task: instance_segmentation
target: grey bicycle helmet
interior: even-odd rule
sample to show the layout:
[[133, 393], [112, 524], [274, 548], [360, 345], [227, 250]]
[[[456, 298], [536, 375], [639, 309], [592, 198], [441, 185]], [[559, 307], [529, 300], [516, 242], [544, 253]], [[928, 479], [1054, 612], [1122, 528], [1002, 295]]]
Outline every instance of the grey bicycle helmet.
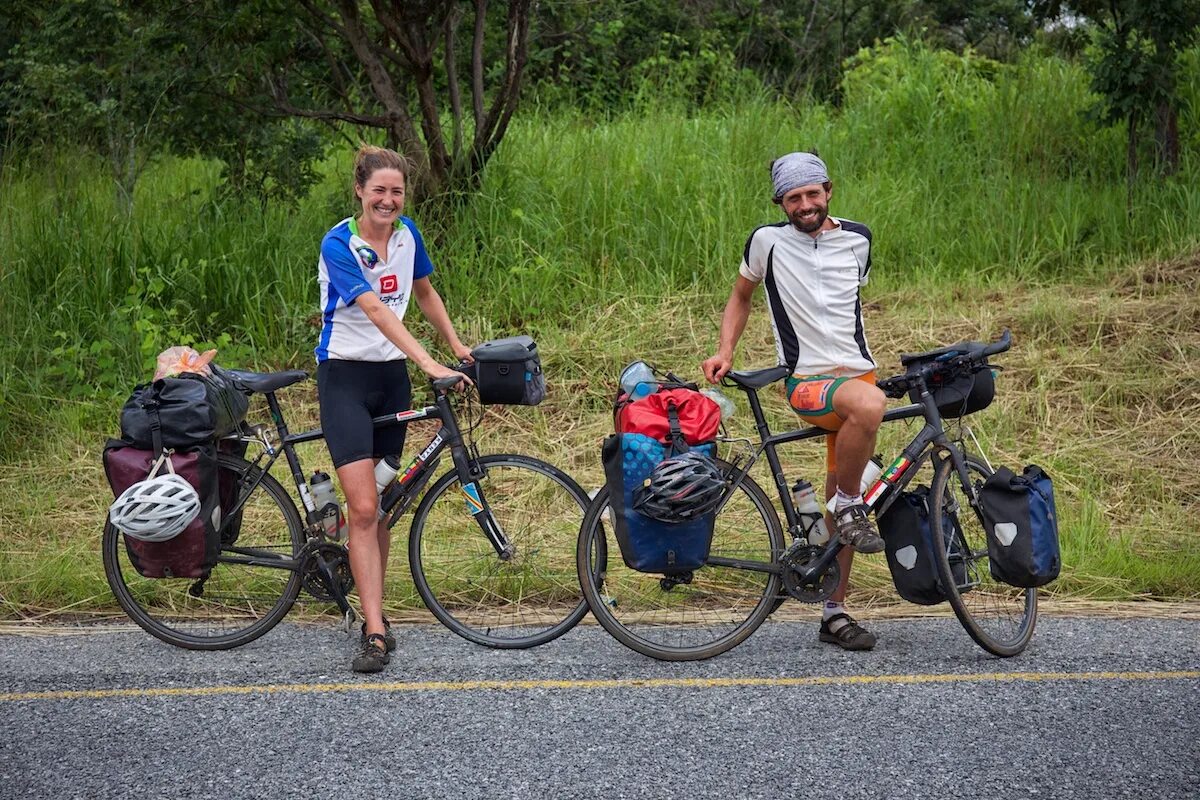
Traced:
[[110, 505], [109, 516], [113, 525], [127, 535], [141, 541], [160, 542], [171, 539], [178, 535], [198, 516], [201, 504], [196, 490], [183, 478], [173, 473], [150, 477], [131, 485]]
[[704, 514], [716, 507], [722, 499], [725, 488], [725, 480], [713, 459], [694, 450], [666, 459], [656, 466], [642, 485], [634, 491], [633, 509], [655, 520], [670, 523], [683, 522]]

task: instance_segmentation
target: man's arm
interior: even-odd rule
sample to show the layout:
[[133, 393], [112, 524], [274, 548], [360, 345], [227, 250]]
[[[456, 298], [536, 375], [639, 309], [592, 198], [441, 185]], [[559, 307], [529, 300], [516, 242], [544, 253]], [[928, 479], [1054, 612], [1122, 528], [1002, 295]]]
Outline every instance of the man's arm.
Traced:
[[738, 275], [724, 310], [720, 329], [718, 347], [715, 355], [702, 362], [702, 372], [708, 381], [715, 384], [730, 370], [736, 345], [746, 326], [750, 312], [753, 293], [758, 285], [742, 275]]

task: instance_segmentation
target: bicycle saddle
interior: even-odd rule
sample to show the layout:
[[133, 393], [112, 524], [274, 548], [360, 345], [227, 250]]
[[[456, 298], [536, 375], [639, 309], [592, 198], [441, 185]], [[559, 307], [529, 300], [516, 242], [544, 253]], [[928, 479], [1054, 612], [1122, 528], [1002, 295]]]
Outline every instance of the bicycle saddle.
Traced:
[[308, 372], [301, 370], [293, 370], [271, 373], [260, 373], [249, 371], [229, 369], [225, 372], [232, 377], [238, 389], [250, 392], [268, 393], [293, 384], [308, 378]]
[[789, 375], [791, 371], [786, 365], [776, 365], [776, 366], [757, 370], [741, 371], [730, 371], [724, 376], [742, 388], [756, 390], [761, 389]]

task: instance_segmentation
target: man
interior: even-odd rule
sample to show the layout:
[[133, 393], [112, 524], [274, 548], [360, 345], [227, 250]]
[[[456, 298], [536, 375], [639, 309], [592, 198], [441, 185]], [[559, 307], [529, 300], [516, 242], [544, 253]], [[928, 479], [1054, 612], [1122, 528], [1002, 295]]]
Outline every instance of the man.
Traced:
[[842, 580], [824, 609], [819, 638], [850, 650], [871, 650], [877, 639], [845, 612], [844, 599], [854, 552], [879, 553], [885, 545], [867, 515], [860, 489], [862, 473], [875, 448], [876, 435], [886, 407], [886, 397], [875, 385], [875, 365], [865, 338], [859, 289], [867, 283], [870, 266], [871, 233], [864, 224], [830, 217], [827, 211], [833, 188], [824, 162], [813, 153], [797, 152], [781, 157], [772, 163], [773, 201], [783, 209], [788, 221], [756, 228], [747, 242], [741, 267], [722, 317], [717, 353], [701, 363], [705, 378], [716, 384], [731, 368], [735, 348], [748, 320], [753, 292], [760, 283], [764, 284], [779, 357], [794, 373], [785, 383], [789, 403], [802, 421], [833, 431], [827, 438], [827, 498], [837, 496], [832, 526], [845, 546], [839, 555]]

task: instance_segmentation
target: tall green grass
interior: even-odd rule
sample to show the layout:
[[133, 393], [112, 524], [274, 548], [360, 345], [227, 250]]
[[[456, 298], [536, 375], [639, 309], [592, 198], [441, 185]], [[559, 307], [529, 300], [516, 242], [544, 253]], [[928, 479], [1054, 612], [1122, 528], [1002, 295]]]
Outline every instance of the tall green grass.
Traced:
[[[719, 313], [751, 229], [782, 218], [769, 199], [768, 161], [786, 151], [817, 148], [828, 161], [835, 183], [832, 213], [868, 223], [875, 233], [873, 280], [866, 297], [892, 328], [871, 338], [878, 356], [1013, 325], [1045, 351], [1028, 363], [1036, 383], [999, 419], [1001, 451], [1023, 459], [1048, 450], [1071, 479], [1073, 554], [1093, 577], [1115, 568], [1127, 583], [1110, 593], [1197, 594], [1197, 585], [1175, 561], [1190, 494], [1147, 473], [1113, 489], [1128, 466], [1091, 470], [1113, 429], [1147, 411], [1167, 413], [1166, 397], [1188, 397], [1186, 370], [1159, 370], [1157, 359], [1193, 358], [1186, 319], [1155, 329], [1173, 305], [1163, 299], [1131, 323], [1120, 319], [1133, 302], [1125, 288], [1101, 302], [1087, 298], [1132, 265], [1195, 250], [1200, 236], [1200, 54], [1188, 54], [1185, 86], [1183, 171], [1169, 181], [1147, 176], [1127, 198], [1123, 130], [1096, 128], [1084, 115], [1094, 101], [1080, 66], [1035, 52], [1014, 65], [999, 65], [895, 40], [855, 60], [840, 108], [749, 92], [740, 100], [689, 112], [672, 101], [603, 120], [531, 109], [516, 119], [476, 193], [447, 220], [413, 208], [438, 269], [434, 279], [466, 340], [525, 331], [537, 335], [552, 362], [556, 394], [537, 415], [501, 416], [512, 443], [595, 479], [595, 445], [607, 426], [603, 409], [612, 375], [630, 357], [651, 354], [690, 370], [714, 342]], [[85, 155], [62, 153], [0, 172], [0, 460], [27, 485], [64, 486], [37, 478], [39, 471], [88, 468], [131, 386], [149, 377], [155, 354], [170, 345], [216, 346], [221, 364], [251, 368], [308, 367], [316, 337], [316, 251], [323, 232], [350, 212], [350, 152], [340, 152], [323, 164], [324, 180], [304, 202], [256, 202], [224, 196], [215, 163], [168, 158], [153, 165], [139, 184], [132, 216], [122, 217], [101, 169]], [[48, 487], [19, 502], [0, 477], [0, 527], [25, 544], [10, 560], [0, 559], [0, 597], [8, 575], [27, 575], [43, 523], [38, 511], [63, 499]], [[94, 474], [54, 528], [99, 530], [107, 490]], [[1112, 331], [1174, 341], [1162, 352], [1148, 345], [1127, 351], [1128, 380], [1087, 371], [1117, 342]], [[96, 589], [96, 571], [65, 597], [50, 598], [63, 562], [50, 551], [34, 571], [47, 604], [73, 602]], [[1160, 518], [1174, 550], [1147, 550], [1134, 529], [1150, 529]], [[1183, 459], [1199, 441], [1189, 421], [1167, 444]], [[1109, 512], [1123, 491], [1138, 495], [1135, 524]], [[773, 355], [765, 326], [746, 333], [763, 340], [744, 364], [764, 365]], [[1075, 416], [1062, 429], [1054, 416], [1065, 407]], [[1172, 463], [1172, 476], [1200, 472]], [[1149, 446], [1125, 452], [1153, 460]]]
[[[749, 230], [780, 217], [768, 198], [767, 161], [797, 148], [817, 148], [828, 160], [835, 182], [834, 213], [869, 223], [876, 232], [875, 277], [886, 285], [948, 280], [1001, 284], [1005, 281], [1079, 279], [1146, 255], [1182, 251], [1200, 238], [1196, 153], [1187, 150], [1182, 173], [1169, 181], [1147, 179], [1126, 203], [1123, 131], [1097, 128], [1083, 118], [1091, 99], [1083, 70], [1056, 57], [1032, 54], [1011, 67], [943, 53], [901, 39], [860, 58], [847, 76], [843, 108], [751, 95], [743, 101], [688, 114], [673, 104], [599, 122], [565, 113], [520, 116], [488, 169], [481, 191], [449, 219], [422, 219], [440, 272], [436, 279], [463, 315], [502, 330], [556, 326], [621, 297], [654, 297], [691, 287], [729, 284]], [[326, 163], [326, 181], [300, 203], [238, 201], [219, 193], [217, 166], [192, 160], [164, 160], [139, 183], [133, 217], [119, 216], [112, 191], [86, 156], [61, 156], [52, 163], [29, 163], [0, 175], [0, 360], [5, 394], [0, 419], [8, 430], [66, 385], [73, 398], [121, 388], [144, 373], [153, 354], [165, 343], [215, 344], [241, 362], [305, 364], [315, 333], [315, 252], [322, 233], [351, 210], [346, 153]], [[1180, 125], [1185, 132], [1200, 125], [1200, 110], [1188, 106]]]

